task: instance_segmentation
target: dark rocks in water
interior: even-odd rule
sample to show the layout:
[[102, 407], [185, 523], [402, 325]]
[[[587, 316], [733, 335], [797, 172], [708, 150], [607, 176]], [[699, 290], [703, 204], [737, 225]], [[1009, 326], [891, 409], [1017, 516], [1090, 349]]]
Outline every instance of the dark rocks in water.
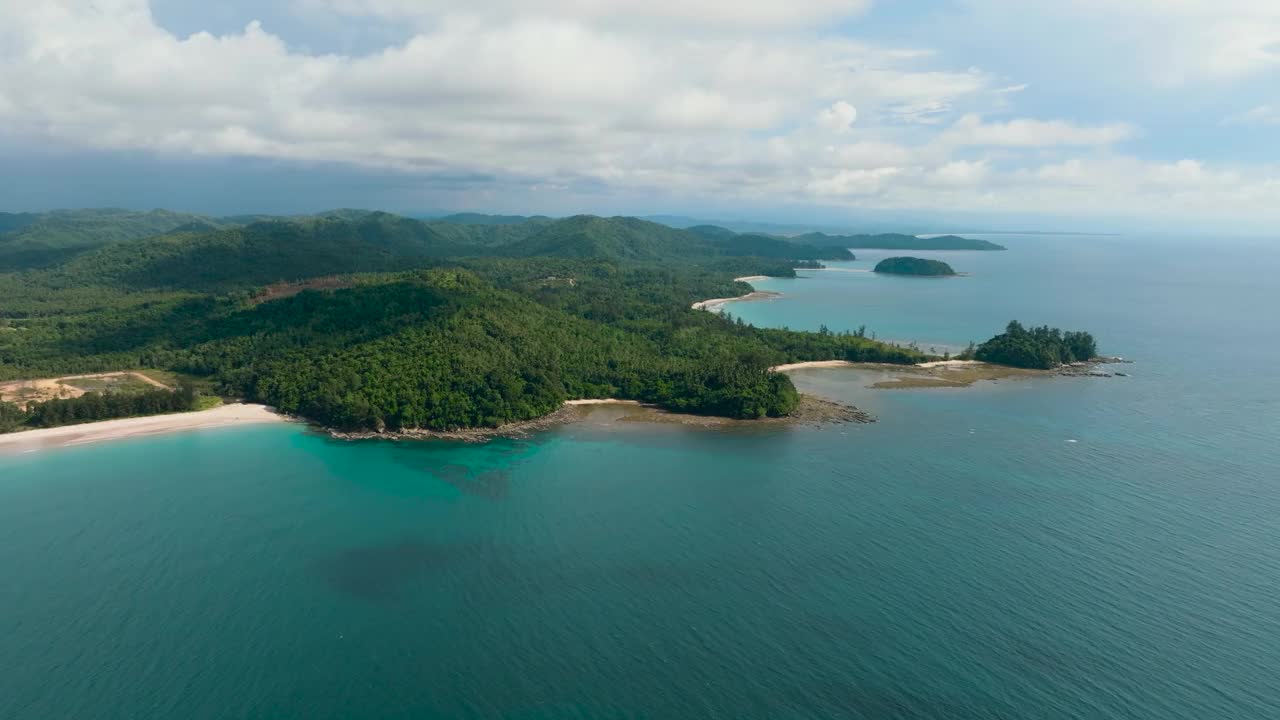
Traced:
[[399, 431], [373, 432], [365, 431], [345, 432], [329, 429], [328, 434], [335, 439], [348, 440], [368, 440], [372, 439], [393, 440], [420, 440], [437, 439], [480, 443], [499, 438], [520, 439], [527, 438], [538, 432], [579, 419], [581, 414], [580, 409], [572, 406], [564, 406], [549, 414], [532, 420], [507, 424], [496, 428], [472, 428], [453, 431], [441, 431], [408, 429]]
[[380, 602], [394, 600], [406, 585], [461, 562], [474, 562], [481, 546], [433, 543], [414, 538], [403, 538], [376, 545], [350, 548], [339, 552], [317, 563], [317, 571], [335, 591], [369, 601]]
[[504, 470], [477, 471], [464, 465], [450, 464], [428, 470], [434, 475], [466, 495], [494, 499], [500, 499], [506, 496], [510, 487], [510, 474]]
[[792, 414], [780, 420], [788, 423], [815, 426], [850, 423], [865, 424], [876, 422], [872, 415], [853, 406], [809, 395], [803, 395], [800, 403]]
[[1055, 369], [1055, 373], [1062, 376], [1077, 377], [1128, 377], [1127, 373], [1117, 372], [1111, 373], [1099, 368], [1104, 365], [1122, 363], [1131, 363], [1133, 362], [1116, 358], [1095, 358], [1089, 361], [1082, 361], [1063, 365]]

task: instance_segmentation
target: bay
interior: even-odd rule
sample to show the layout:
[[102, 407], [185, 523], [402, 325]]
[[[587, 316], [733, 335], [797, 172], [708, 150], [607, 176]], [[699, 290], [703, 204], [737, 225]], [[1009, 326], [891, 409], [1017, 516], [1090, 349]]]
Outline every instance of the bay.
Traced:
[[1134, 359], [1123, 378], [1057, 378], [987, 383], [964, 389], [870, 390], [864, 372], [807, 370], [793, 376], [803, 389], [855, 403], [878, 416], [876, 425], [725, 432], [596, 420], [517, 440], [471, 445], [334, 441], [295, 425], [221, 429], [0, 457], [0, 718], [1152, 718], [1270, 718], [1280, 716], [1280, 385], [1280, 326], [1268, 317], [1280, 304], [1280, 252], [1272, 241], [1000, 236], [1005, 253], [911, 253], [945, 260], [967, 276], [943, 279], [898, 278], [862, 273], [888, 254], [858, 250], [858, 260], [797, 279], [753, 283], [784, 298], [725, 307], [754, 324], [841, 331], [864, 325], [881, 337], [945, 348], [989, 337], [1011, 319], [1094, 331], [1104, 352]]

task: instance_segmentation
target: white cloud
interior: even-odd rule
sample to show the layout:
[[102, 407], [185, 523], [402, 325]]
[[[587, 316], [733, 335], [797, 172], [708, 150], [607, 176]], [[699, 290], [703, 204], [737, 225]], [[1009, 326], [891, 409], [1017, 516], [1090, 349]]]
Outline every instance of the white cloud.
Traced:
[[1280, 125], [1280, 105], [1267, 104], [1258, 106], [1246, 111], [1229, 116], [1223, 120], [1223, 125], [1261, 126]]
[[842, 170], [830, 176], [814, 180], [810, 183], [809, 188], [815, 195], [841, 197], [877, 195], [887, 187], [887, 181], [904, 173], [901, 168], [890, 167], [854, 170]]
[[819, 112], [815, 121], [818, 126], [832, 132], [842, 133], [851, 130], [857, 118], [857, 111], [855, 107], [844, 101], [839, 101]]
[[[566, 16], [582, 3], [547, 3], [543, 18], [520, 13], [499, 23], [464, 13], [462, 3], [374, 3], [361, 8], [388, 14], [434, 8], [449, 12], [402, 44], [367, 56], [315, 55], [297, 51], [254, 22], [235, 35], [175, 37], [154, 24], [144, 0], [57, 1], [34, 4], [6, 0], [5, 51], [0, 57], [0, 95], [9, 114], [18, 118], [8, 129], [75, 144], [216, 154], [241, 154], [423, 169], [445, 168], [542, 178], [560, 176], [651, 177], [657, 174], [636, 164], [637, 158], [669, 156], [692, 142], [726, 144], [734, 133], [765, 133], [801, 121], [795, 114], [818, 99], [831, 104], [833, 120], [853, 120], [853, 102], [889, 118], [902, 106], [926, 102], [945, 106], [986, 87], [981, 73], [913, 70], [917, 56], [809, 33], [660, 31], [594, 25]], [[618, 2], [600, 4], [624, 13], [640, 13], [651, 6], [653, 18], [694, 11], [713, 17], [731, 12], [731, 3]], [[796, 14], [810, 18], [858, 7], [860, 3], [809, 2], [795, 6]], [[746, 16], [772, 13], [751, 5]]]
[[962, 117], [941, 135], [941, 142], [964, 145], [1040, 147], [1067, 145], [1085, 146], [1096, 145], [1109, 145], [1134, 137], [1136, 129], [1126, 124], [1114, 124], [1092, 127], [1084, 127], [1061, 121], [1046, 121], [1031, 119], [1017, 119], [1001, 123], [984, 123], [981, 117], [974, 113]]
[[988, 179], [990, 172], [989, 164], [985, 161], [967, 161], [961, 160], [946, 163], [932, 172], [929, 178], [933, 183], [944, 186], [969, 187], [978, 186]]
[[[1101, 67], [1108, 75], [1139, 73], [1148, 80], [1170, 88], [1195, 83], [1240, 79], [1280, 68], [1280, 3], [1273, 0], [1072, 0], [1068, 2], [1028, 2], [1024, 0], [962, 0], [972, 27], [1011, 29], [1010, 40], [1021, 38], [1081, 53], [1077, 66]], [[1072, 38], [1070, 45], [1059, 45], [1061, 38]]]
[[[493, 178], [492, 188], [519, 183], [550, 193], [590, 186], [592, 191], [769, 203], [833, 203], [901, 208], [974, 207], [1027, 211], [1237, 212], [1253, 202], [1253, 215], [1280, 212], [1275, 167], [1231, 168], [1193, 159], [1172, 164], [1111, 155], [1138, 131], [1128, 123], [1084, 124], [1049, 118], [982, 119], [1016, 100], [1026, 85], [976, 69], [953, 69], [928, 48], [878, 47], [824, 32], [828, 21], [856, 16], [866, 3], [813, 0], [788, 4], [611, 0], [483, 1], [308, 0], [311, 11], [400, 20], [413, 29], [410, 39], [368, 55], [319, 54], [302, 51], [254, 22], [234, 34], [176, 37], [155, 24], [145, 0], [0, 0], [0, 133], [54, 145], [327, 162]], [[1222, 56], [1221, 72], [1246, 72], [1260, 60], [1249, 41]], [[1117, 13], [1110, 3], [1086, 0], [1098, 13]], [[1244, 114], [1262, 123], [1270, 105]], [[1190, 0], [1171, 0], [1176, 19]]]
[[475, 15], [480, 11], [491, 19], [518, 16], [541, 18], [566, 18], [613, 23], [691, 23], [736, 26], [755, 26], [767, 28], [810, 25], [828, 20], [854, 16], [866, 10], [871, 0], [792, 0], [788, 2], [727, 0], [491, 0], [481, 3], [470, 0], [299, 0], [302, 5], [321, 12], [329, 11], [354, 16], [370, 16], [435, 24], [441, 16], [461, 14]]

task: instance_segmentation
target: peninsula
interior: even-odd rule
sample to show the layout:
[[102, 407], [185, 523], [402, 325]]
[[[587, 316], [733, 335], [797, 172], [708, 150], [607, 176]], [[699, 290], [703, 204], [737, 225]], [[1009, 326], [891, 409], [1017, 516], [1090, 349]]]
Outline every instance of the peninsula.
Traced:
[[[566, 400], [612, 398], [644, 402], [673, 412], [744, 419], [788, 416], [797, 410], [801, 398], [789, 378], [768, 368], [792, 362], [835, 359], [907, 364], [927, 359], [923, 353], [856, 335], [755, 328], [692, 307], [706, 298], [739, 298], [752, 292], [742, 277], [793, 277], [796, 264], [853, 257], [846, 249], [818, 247], [776, 238], [688, 232], [628, 217], [531, 218], [500, 223], [425, 221], [379, 212], [343, 210], [313, 216], [211, 218], [166, 212], [78, 211], [23, 215], [18, 228], [0, 232], [0, 247], [13, 248], [0, 275], [0, 382], [21, 381], [12, 397], [0, 398], [0, 430], [14, 431], [190, 409], [198, 405], [191, 388], [171, 390], [145, 385], [96, 389], [92, 375], [147, 367], [194, 383], [199, 395], [263, 404], [330, 429], [351, 432], [457, 431], [531, 421], [557, 411]], [[61, 395], [39, 399], [29, 391], [43, 382]]]
[[[379, 212], [344, 210], [310, 216], [213, 218], [166, 212], [78, 211], [23, 215], [11, 230], [0, 229], [0, 246], [10, 249], [0, 273], [0, 433], [74, 426], [77, 436], [98, 420], [120, 427], [153, 427], [128, 417], [197, 410], [222, 401], [254, 403], [338, 432], [412, 435], [504, 427], [552, 416], [568, 401], [612, 399], [640, 402], [673, 413], [752, 420], [802, 414], [800, 394], [782, 369], [799, 363], [909, 365], [940, 359], [857, 332], [806, 332], [752, 326], [710, 310], [732, 299], [766, 299], [744, 280], [795, 276], [795, 266], [853, 254], [789, 239], [681, 230], [628, 217], [506, 218], [501, 223], [425, 221]], [[978, 360], [1018, 367], [1048, 367], [1092, 356], [1091, 336], [1014, 325], [973, 352]], [[202, 423], [214, 415], [188, 411], [180, 423]]]

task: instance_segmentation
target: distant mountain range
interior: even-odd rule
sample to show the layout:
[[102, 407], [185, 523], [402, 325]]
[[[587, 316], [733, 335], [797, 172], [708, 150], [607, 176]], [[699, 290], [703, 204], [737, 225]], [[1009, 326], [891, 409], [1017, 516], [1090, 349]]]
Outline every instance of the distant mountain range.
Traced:
[[346, 209], [299, 217], [246, 216], [212, 217], [162, 210], [141, 211], [96, 209], [27, 214], [0, 214], [0, 272], [58, 267], [98, 282], [110, 278], [112, 284], [127, 279], [153, 287], [217, 286], [227, 277], [241, 284], [332, 273], [378, 272], [417, 267], [427, 259], [449, 257], [555, 257], [670, 262], [729, 257], [751, 257], [779, 261], [851, 260], [850, 248], [877, 248], [909, 250], [1001, 250], [995, 243], [952, 236], [921, 238], [906, 234], [834, 235], [815, 232], [792, 236], [734, 230], [710, 224], [679, 228], [638, 218], [581, 216], [559, 219], [503, 215], [464, 214], [421, 220], [382, 212]]

